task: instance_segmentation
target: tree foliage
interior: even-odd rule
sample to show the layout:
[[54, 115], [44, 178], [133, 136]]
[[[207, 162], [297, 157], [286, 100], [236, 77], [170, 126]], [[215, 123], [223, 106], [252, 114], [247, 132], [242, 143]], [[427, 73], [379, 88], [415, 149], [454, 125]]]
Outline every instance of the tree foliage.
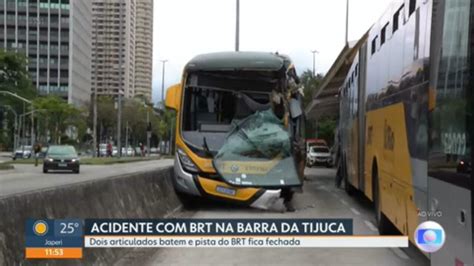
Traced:
[[324, 139], [330, 146], [333, 144], [335, 136], [335, 131], [337, 127], [337, 121], [334, 117], [330, 117], [326, 116], [328, 117], [322, 117], [318, 122], [318, 138]]
[[304, 98], [303, 102], [305, 107], [309, 106], [310, 103], [313, 98], [314, 95], [318, 90], [321, 84], [323, 78], [323, 74], [317, 74], [315, 77], [312, 72], [312, 71], [308, 69], [308, 70], [304, 71], [300, 76], [301, 83], [304, 88]]
[[[49, 143], [60, 144], [61, 142], [61, 138], [69, 127], [73, 127], [76, 129], [84, 128], [84, 118], [81, 111], [57, 96], [48, 96], [46, 97], [40, 97], [35, 99], [33, 103], [35, 110], [37, 110], [36, 115], [40, 129], [38, 133], [38, 137], [43, 139], [43, 141], [48, 141], [46, 136], [50, 135]], [[77, 131], [75, 135], [78, 135]]]
[[[159, 140], [164, 140], [169, 138], [171, 124], [174, 120], [174, 114], [169, 111], [156, 109], [142, 97], [136, 97], [132, 99], [123, 99], [122, 106], [122, 140], [124, 141], [128, 132], [128, 145], [136, 146], [140, 143], [146, 143], [147, 137], [148, 121], [151, 125], [151, 130], [152, 134], [151, 141], [151, 146], [158, 146]], [[116, 141], [117, 129], [117, 111], [114, 97], [102, 96], [98, 98], [98, 139], [100, 143], [111, 139]], [[90, 125], [92, 129], [92, 109], [89, 117]], [[127, 145], [122, 141], [122, 146]]]
[[19, 95], [26, 98], [33, 98], [35, 95], [35, 90], [33, 89], [32, 82], [29, 76], [27, 69], [27, 60], [25, 55], [16, 53], [10, 51], [0, 50], [0, 90], [10, 91]]
[[[27, 70], [27, 61], [24, 55], [13, 52], [0, 49], [0, 91], [6, 91], [11, 92], [28, 99], [33, 99], [36, 95], [36, 94]], [[23, 102], [11, 96], [0, 94], [0, 107], [3, 106], [3, 109], [0, 110], [0, 125], [4, 125], [5, 121], [7, 125], [6, 129], [0, 126], [0, 149], [8, 147], [13, 147], [14, 123], [14, 117], [13, 113], [9, 111], [4, 113], [6, 105], [14, 109], [19, 114], [23, 113], [24, 106], [26, 111], [28, 110]]]
[[[319, 89], [323, 79], [323, 74], [318, 74], [314, 76], [312, 71], [308, 69], [308, 70], [304, 71], [300, 76], [301, 83], [304, 88], [304, 95], [303, 102], [305, 109], [310, 105], [313, 98]], [[306, 121], [305, 134], [307, 138], [312, 138], [316, 137], [317, 129], [315, 126], [314, 122], [307, 119]]]

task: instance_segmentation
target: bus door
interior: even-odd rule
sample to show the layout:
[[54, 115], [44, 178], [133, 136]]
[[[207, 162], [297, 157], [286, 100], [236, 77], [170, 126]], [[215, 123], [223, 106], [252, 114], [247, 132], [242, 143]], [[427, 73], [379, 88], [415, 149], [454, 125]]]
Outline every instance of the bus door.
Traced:
[[472, 20], [473, 0], [449, 0], [439, 1], [435, 0], [434, 4], [432, 25], [431, 52], [430, 107], [429, 162], [428, 183], [429, 209], [423, 213], [427, 219], [437, 222], [444, 228], [446, 236], [444, 246], [439, 250], [431, 254], [431, 265], [473, 265], [472, 195], [473, 188], [472, 175], [473, 102], [472, 79], [472, 55], [473, 49]]

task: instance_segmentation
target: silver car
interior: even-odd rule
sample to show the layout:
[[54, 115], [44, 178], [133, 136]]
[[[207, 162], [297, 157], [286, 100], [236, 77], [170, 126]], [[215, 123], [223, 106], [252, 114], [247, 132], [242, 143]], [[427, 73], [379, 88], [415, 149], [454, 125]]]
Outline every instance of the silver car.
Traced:
[[308, 152], [307, 157], [307, 166], [311, 167], [317, 165], [324, 165], [327, 167], [332, 167], [332, 157], [329, 148], [326, 146], [312, 146]]

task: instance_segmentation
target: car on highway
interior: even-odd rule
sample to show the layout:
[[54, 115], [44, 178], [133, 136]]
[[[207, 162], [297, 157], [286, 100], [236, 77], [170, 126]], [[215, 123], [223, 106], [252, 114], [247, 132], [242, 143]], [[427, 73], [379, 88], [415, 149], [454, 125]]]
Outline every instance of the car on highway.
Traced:
[[31, 158], [32, 152], [32, 146], [26, 145], [22, 146], [20, 146], [20, 147], [16, 149], [12, 156], [13, 161], [14, 160], [19, 159], [26, 159]]
[[101, 143], [103, 144], [99, 144], [99, 149], [98, 154], [99, 152], [99, 157], [106, 157], [107, 155], [107, 144], [105, 143]]
[[309, 151], [307, 155], [307, 165], [310, 167], [317, 165], [324, 165], [327, 167], [332, 167], [332, 156], [330, 151], [328, 147], [326, 146], [312, 146]]
[[328, 146], [327, 142], [323, 139], [306, 139], [306, 144], [307, 152], [309, 152], [310, 148], [314, 146]]
[[457, 172], [459, 173], [470, 174], [472, 171], [472, 166], [470, 158], [465, 158], [460, 160], [457, 166]]
[[134, 152], [135, 153], [133, 148], [131, 147], [127, 147], [129, 148], [122, 147], [122, 156], [134, 156]]
[[80, 173], [80, 161], [76, 151], [73, 146], [65, 145], [53, 145], [48, 148], [45, 157], [43, 161], [43, 173], [47, 173], [51, 170], [66, 170], [71, 171], [75, 173]]

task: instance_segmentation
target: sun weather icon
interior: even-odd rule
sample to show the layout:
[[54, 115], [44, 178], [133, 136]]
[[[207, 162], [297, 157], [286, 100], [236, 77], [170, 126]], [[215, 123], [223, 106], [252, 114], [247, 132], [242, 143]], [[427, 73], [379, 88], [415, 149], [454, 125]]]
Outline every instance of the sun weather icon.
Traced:
[[39, 220], [35, 222], [33, 226], [33, 232], [38, 236], [44, 236], [48, 231], [48, 225], [45, 221], [41, 220]]

